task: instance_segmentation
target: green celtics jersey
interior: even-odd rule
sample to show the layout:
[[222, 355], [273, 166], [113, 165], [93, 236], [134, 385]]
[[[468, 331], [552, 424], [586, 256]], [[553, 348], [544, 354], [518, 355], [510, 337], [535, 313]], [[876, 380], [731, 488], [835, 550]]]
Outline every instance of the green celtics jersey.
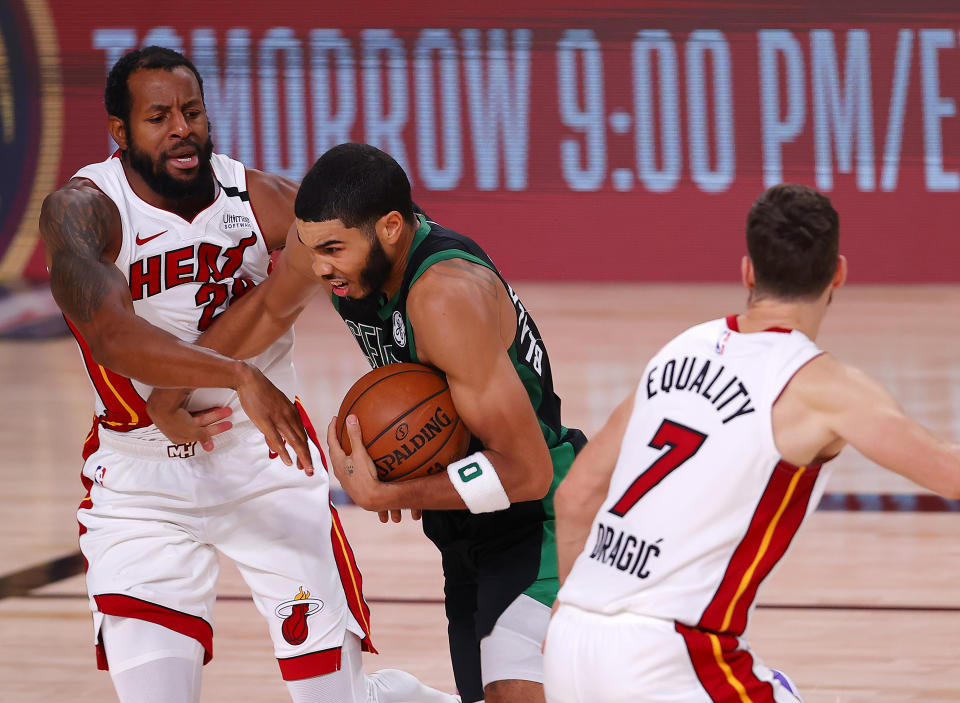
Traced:
[[[552, 603], [556, 590], [556, 568], [553, 497], [556, 487], [566, 474], [575, 454], [587, 442], [582, 432], [561, 426], [560, 400], [554, 392], [549, 357], [534, 321], [516, 293], [501, 275], [500, 279], [513, 302], [517, 317], [516, 332], [508, 353], [515, 369], [527, 392], [553, 460], [554, 480], [546, 497], [541, 500], [512, 504], [508, 510], [475, 515], [465, 511], [424, 511], [424, 531], [442, 549], [473, 549], [479, 544], [515, 543], [516, 539], [529, 537], [538, 554], [526, 554], [518, 559], [518, 593], [522, 591], [548, 605]], [[402, 284], [392, 299], [375, 301], [333, 297], [334, 306], [343, 318], [373, 368], [396, 362], [418, 362], [415, 333], [407, 316], [406, 304], [410, 288], [429, 267], [440, 261], [458, 258], [486, 267], [500, 275], [486, 253], [472, 240], [420, 216], [420, 223], [413, 240]], [[479, 451], [483, 446], [474, 437], [469, 452]]]

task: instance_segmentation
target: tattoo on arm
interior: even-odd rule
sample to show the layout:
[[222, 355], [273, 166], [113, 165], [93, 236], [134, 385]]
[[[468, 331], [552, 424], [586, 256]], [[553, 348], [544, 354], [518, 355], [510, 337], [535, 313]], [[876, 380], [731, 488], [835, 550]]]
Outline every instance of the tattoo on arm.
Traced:
[[126, 287], [121, 273], [111, 264], [102, 260], [110, 245], [110, 226], [120, 226], [116, 221], [116, 214], [105, 197], [97, 197], [77, 188], [65, 188], [48, 196], [43, 205], [40, 218], [40, 230], [50, 259], [51, 291], [64, 313], [74, 321], [89, 322], [108, 296], [118, 285]]

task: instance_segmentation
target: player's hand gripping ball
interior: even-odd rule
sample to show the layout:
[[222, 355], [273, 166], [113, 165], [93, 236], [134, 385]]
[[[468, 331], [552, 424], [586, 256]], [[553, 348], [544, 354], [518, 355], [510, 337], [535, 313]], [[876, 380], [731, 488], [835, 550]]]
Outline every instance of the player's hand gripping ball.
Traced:
[[379, 480], [384, 482], [408, 480], [445, 471], [448, 464], [465, 456], [471, 436], [454, 407], [445, 376], [437, 370], [423, 365], [410, 363], [396, 363], [375, 369], [361, 377], [345, 395], [337, 415], [336, 436], [346, 454], [353, 451], [345, 426], [346, 417], [351, 413], [358, 418], [365, 448], [374, 462]]

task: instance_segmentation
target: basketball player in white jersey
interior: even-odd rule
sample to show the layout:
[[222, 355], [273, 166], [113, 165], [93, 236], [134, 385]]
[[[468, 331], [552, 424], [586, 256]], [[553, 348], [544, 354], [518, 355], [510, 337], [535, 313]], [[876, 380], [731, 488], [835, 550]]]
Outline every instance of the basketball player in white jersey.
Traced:
[[[191, 344], [227, 305], [267, 277], [271, 250], [281, 247], [294, 220], [295, 182], [251, 170], [212, 151], [200, 77], [191, 62], [172, 50], [150, 47], [125, 54], [110, 71], [105, 96], [110, 132], [120, 149], [104, 162], [85, 167], [44, 202], [40, 222], [47, 252], [52, 290], [77, 340], [96, 394], [96, 417], [84, 448], [83, 482], [88, 492], [78, 511], [81, 550], [88, 563], [87, 580], [100, 668], [108, 668], [122, 703], [187, 703], [199, 700], [201, 666], [212, 658], [212, 620], [219, 551], [235, 561], [271, 634], [280, 672], [294, 701], [451, 701], [455, 698], [423, 686], [411, 675], [391, 669], [365, 678], [359, 652], [372, 649], [360, 575], [330, 501], [326, 470], [312, 471], [323, 459], [308, 419], [293, 401], [296, 384], [290, 332], [249, 363], [238, 362]], [[184, 420], [207, 427], [199, 442], [171, 443], [151, 422], [144, 402], [154, 387], [199, 388], [183, 405]], [[293, 447], [303, 472], [294, 469], [284, 441]]]
[[741, 272], [749, 294], [747, 312], [695, 326], [668, 343], [647, 365], [637, 391], [623, 402], [574, 463], [556, 496], [559, 571], [562, 585], [545, 646], [546, 699], [552, 703], [664, 702], [677, 703], [794, 703], [800, 698], [788, 678], [762, 665], [743, 638], [759, 586], [783, 556], [805, 517], [816, 508], [827, 477], [826, 463], [848, 443], [874, 461], [950, 498], [960, 497], [960, 446], [937, 438], [906, 416], [887, 390], [869, 376], [821, 351], [814, 342], [834, 289], [843, 284], [848, 266], [838, 251], [838, 217], [827, 198], [804, 186], [782, 185], [767, 190], [753, 205], [747, 219], [747, 250]]

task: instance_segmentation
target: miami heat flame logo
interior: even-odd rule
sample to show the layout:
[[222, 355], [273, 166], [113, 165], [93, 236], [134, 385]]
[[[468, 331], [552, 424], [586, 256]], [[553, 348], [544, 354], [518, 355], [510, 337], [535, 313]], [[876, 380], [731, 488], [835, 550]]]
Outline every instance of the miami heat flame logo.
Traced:
[[306, 639], [308, 632], [307, 618], [322, 609], [324, 604], [322, 600], [310, 598], [310, 591], [305, 591], [301, 585], [298, 594], [292, 599], [279, 604], [275, 611], [276, 616], [283, 620], [282, 629], [282, 634], [285, 640], [292, 645], [302, 644]]

